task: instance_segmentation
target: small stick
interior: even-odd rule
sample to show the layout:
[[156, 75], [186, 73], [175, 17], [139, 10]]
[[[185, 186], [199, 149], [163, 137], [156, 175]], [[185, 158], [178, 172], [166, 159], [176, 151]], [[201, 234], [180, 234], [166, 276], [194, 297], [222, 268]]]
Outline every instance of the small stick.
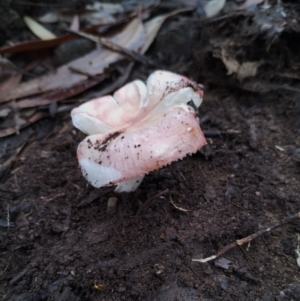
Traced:
[[27, 274], [30, 269], [30, 267], [27, 267], [25, 268], [13, 278], [10, 280], [9, 284], [12, 285], [18, 281]]
[[7, 227], [9, 231], [10, 223], [10, 207], [8, 203], [7, 206]]
[[240, 131], [234, 130], [220, 131], [212, 129], [213, 130], [209, 130], [203, 131], [203, 132], [206, 138], [207, 137], [211, 138], [215, 137], [218, 137], [224, 135], [235, 135], [243, 133]]
[[242, 246], [243, 244], [248, 243], [254, 239], [272, 231], [277, 228], [298, 218], [300, 218], [300, 212], [296, 213], [296, 214], [289, 216], [282, 220], [276, 223], [271, 226], [259, 231], [241, 239], [234, 242], [226, 246], [222, 249], [216, 254], [206, 258], [202, 259], [191, 259], [193, 260], [191, 261], [204, 263], [209, 261], [214, 260], [227, 252], [232, 249], [238, 246]]
[[48, 199], [42, 196], [41, 199], [42, 200], [46, 202], [49, 202], [61, 197], [63, 197], [67, 194], [63, 193], [59, 193], [61, 194], [58, 194], [55, 196], [51, 198], [48, 198]]
[[138, 210], [136, 215], [139, 215], [139, 213], [149, 206], [152, 201], [156, 198], [160, 196], [169, 192], [169, 189], [166, 189], [164, 190], [150, 198], [145, 202], [141, 205], [140, 206]]
[[132, 50], [130, 50], [112, 42], [109, 40], [103, 37], [99, 37], [79, 31], [75, 31], [68, 29], [64, 29], [67, 31], [74, 34], [85, 38], [95, 42], [113, 51], [118, 52], [127, 56], [135, 61], [137, 61], [146, 65], [153, 65], [153, 63], [145, 56], [144, 55]]
[[106, 78], [105, 74], [99, 75], [94, 75], [77, 68], [70, 66], [67, 68], [72, 72], [79, 74], [84, 75], [90, 78], [98, 79], [102, 80]]
[[174, 207], [180, 211], [185, 212], [189, 212], [189, 210], [183, 208], [176, 205], [173, 200], [171, 196], [172, 195], [169, 195], [170, 201], [170, 202]]

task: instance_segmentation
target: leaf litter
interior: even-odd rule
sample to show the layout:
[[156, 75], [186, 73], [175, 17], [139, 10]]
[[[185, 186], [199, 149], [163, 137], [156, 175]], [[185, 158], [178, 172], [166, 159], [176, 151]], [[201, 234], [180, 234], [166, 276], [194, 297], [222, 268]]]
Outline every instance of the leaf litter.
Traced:
[[17, 68], [14, 64], [7, 59], [5, 58], [0, 58], [0, 91], [9, 90], [7, 89], [12, 89], [18, 86], [21, 81], [22, 77], [22, 71]]
[[[0, 102], [10, 101], [9, 100], [49, 91], [54, 89], [69, 88], [78, 83], [87, 79], [86, 75], [75, 73], [70, 71], [70, 67], [81, 70], [91, 75], [100, 75], [110, 64], [114, 63], [122, 58], [120, 54], [112, 52], [101, 47], [97, 47], [96, 49], [83, 57], [78, 59], [58, 68], [55, 73], [47, 75], [41, 77], [19, 85], [18, 88], [0, 93]], [[138, 19], [135, 19], [130, 22], [122, 32], [115, 35], [110, 41], [125, 45], [130, 49], [137, 50], [144, 44], [144, 34], [142, 25]]]
[[[180, 9], [158, 17], [145, 23], [145, 34], [142, 26], [138, 19], [134, 19], [122, 32], [109, 40], [102, 38], [102, 40], [98, 38], [78, 32], [81, 36], [100, 42], [114, 51], [117, 50], [119, 53], [109, 51], [100, 46], [94, 51], [82, 58], [78, 59], [58, 68], [56, 72], [21, 84], [17, 89], [5, 90], [0, 96], [0, 102], [31, 95], [39, 93], [40, 95], [17, 101], [13, 107], [21, 109], [46, 105], [57, 101], [61, 101], [80, 93], [104, 80], [109, 75], [101, 74], [107, 67], [118, 60], [122, 59], [122, 53], [130, 56], [136, 60], [145, 60], [142, 55], [140, 59], [138, 52], [132, 52], [132, 50], [137, 51], [140, 49], [141, 53], [145, 53], [153, 41], [159, 29], [164, 21], [169, 17], [182, 12], [190, 11], [190, 9]], [[2, 137], [15, 132], [12, 127], [1, 134]], [[116, 41], [119, 45], [126, 45], [121, 47], [109, 41]], [[127, 71], [127, 76], [131, 75]]]

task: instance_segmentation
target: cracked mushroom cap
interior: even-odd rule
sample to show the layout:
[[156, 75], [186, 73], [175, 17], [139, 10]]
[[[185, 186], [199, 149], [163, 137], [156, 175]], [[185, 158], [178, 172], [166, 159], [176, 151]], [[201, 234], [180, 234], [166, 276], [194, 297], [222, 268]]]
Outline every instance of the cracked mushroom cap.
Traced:
[[203, 94], [203, 86], [196, 83], [185, 77], [166, 71], [156, 71], [149, 76], [147, 81], [147, 85], [139, 79], [127, 84], [118, 90], [111, 96], [105, 96], [91, 100], [72, 110], [71, 115], [74, 126], [86, 134], [90, 135], [94, 134], [105, 133], [123, 130], [142, 120], [154, 107], [159, 110], [165, 107], [169, 107], [177, 104], [186, 103], [192, 100], [197, 108], [201, 105]]
[[128, 84], [115, 92], [113, 96], [106, 96], [92, 100], [80, 106], [72, 111], [72, 118], [75, 126], [90, 136], [83, 140], [78, 147], [77, 155], [84, 177], [95, 187], [99, 187], [117, 184], [117, 191], [134, 191], [139, 185], [146, 173], [162, 167], [183, 158], [189, 153], [194, 153], [204, 145], [206, 141], [199, 125], [199, 121], [193, 107], [186, 104], [191, 101], [198, 108], [202, 102], [203, 90], [202, 86], [197, 84], [182, 76], [164, 71], [156, 71], [148, 79], [147, 86], [138, 80]]

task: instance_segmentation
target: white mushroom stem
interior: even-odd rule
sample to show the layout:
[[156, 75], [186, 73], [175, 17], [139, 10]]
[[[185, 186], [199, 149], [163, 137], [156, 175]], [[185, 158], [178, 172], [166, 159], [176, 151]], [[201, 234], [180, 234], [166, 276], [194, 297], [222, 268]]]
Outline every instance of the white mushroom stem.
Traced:
[[132, 192], [136, 190], [138, 188], [142, 181], [145, 175], [144, 175], [131, 179], [119, 182], [116, 186], [115, 190], [114, 191], [118, 193], [125, 192]]

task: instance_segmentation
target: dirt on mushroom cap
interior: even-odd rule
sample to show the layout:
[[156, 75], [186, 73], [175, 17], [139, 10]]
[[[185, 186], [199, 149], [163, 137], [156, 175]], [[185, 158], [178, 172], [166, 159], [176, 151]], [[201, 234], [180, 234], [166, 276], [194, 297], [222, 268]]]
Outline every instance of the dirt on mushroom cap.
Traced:
[[181, 105], [172, 107], [159, 116], [155, 116], [155, 119], [146, 120], [146, 126], [143, 126], [143, 122], [123, 133], [112, 136], [107, 134], [93, 135], [88, 137], [79, 145], [77, 154], [83, 173], [86, 178], [93, 186], [98, 187], [134, 178], [159, 168], [184, 157], [188, 153], [194, 153], [207, 143], [199, 125], [194, 109], [189, 106], [185, 106]]

